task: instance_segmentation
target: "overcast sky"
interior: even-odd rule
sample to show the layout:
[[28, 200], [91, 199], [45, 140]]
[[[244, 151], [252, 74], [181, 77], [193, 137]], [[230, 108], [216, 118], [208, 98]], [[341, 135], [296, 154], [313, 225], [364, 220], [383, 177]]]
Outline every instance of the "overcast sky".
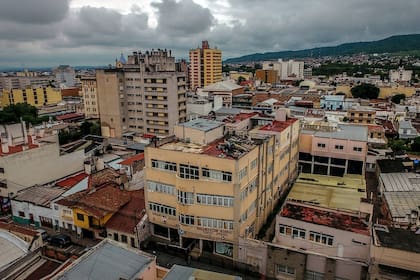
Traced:
[[211, 46], [216, 46], [223, 50], [223, 59], [258, 52], [293, 50], [331, 45], [348, 42], [374, 40], [397, 34], [420, 33], [420, 22], [417, 17], [420, 7], [419, 0], [287, 0], [0, 0], [0, 69], [9, 66], [27, 67], [38, 66], [54, 66], [59, 64], [82, 65], [106, 65], [113, 62], [122, 50], [125, 55], [135, 50], [144, 50], [154, 48], [171, 48], [177, 58], [187, 58], [189, 49], [198, 46], [203, 39], [207, 39]]

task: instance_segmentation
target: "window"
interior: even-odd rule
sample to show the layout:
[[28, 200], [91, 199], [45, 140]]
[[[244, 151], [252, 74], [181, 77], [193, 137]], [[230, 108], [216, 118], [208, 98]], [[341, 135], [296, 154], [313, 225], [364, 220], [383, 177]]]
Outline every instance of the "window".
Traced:
[[324, 143], [319, 143], [318, 142], [317, 147], [321, 148], [325, 148], [326, 146], [326, 144]]
[[148, 181], [147, 184], [147, 190], [151, 192], [157, 192], [164, 193], [172, 195], [175, 195], [176, 191], [176, 188], [172, 185], [165, 184], [152, 181]]
[[253, 161], [252, 159], [250, 166], [251, 170], [257, 167], [258, 160], [256, 157]]
[[59, 209], [58, 205], [54, 205], [54, 210], [57, 210], [55, 211], [59, 210]]
[[19, 211], [18, 213], [19, 217], [25, 217], [25, 213], [23, 211]]
[[229, 196], [223, 196], [204, 194], [197, 194], [196, 197], [197, 204], [208, 205], [217, 206], [232, 207], [233, 205], [233, 197]]
[[180, 171], [179, 175], [181, 178], [188, 179], [194, 179], [198, 180], [199, 178], [199, 168], [196, 166], [187, 165], [183, 164], [180, 164]]
[[193, 216], [181, 214], [179, 216], [179, 221], [181, 224], [190, 225], [194, 225], [195, 223], [195, 217]]
[[177, 170], [177, 168], [176, 163], [163, 161], [152, 159], [152, 168], [156, 168], [158, 169], [165, 170], [173, 172], [176, 172]]
[[213, 228], [229, 230], [233, 230], [233, 221], [231, 220], [226, 220], [210, 218], [203, 217], [199, 217], [197, 218], [198, 222], [198, 226], [200, 226], [208, 228]]
[[360, 147], [353, 147], [353, 151], [360, 152], [362, 152], [362, 148]]
[[228, 243], [220, 242], [215, 242], [215, 253], [226, 256], [231, 257], [233, 256], [233, 245]]
[[150, 202], [149, 203], [149, 208], [150, 210], [158, 213], [165, 214], [173, 216], [176, 216], [176, 209], [172, 207], [156, 203]]
[[215, 170], [206, 168], [202, 168], [202, 176], [208, 178], [221, 181], [230, 182], [232, 181], [232, 174], [231, 172]]
[[114, 239], [115, 241], [119, 241], [118, 234], [119, 233], [114, 233], [113, 236], [114, 234]]
[[0, 173], [3, 174], [4, 174], [4, 168], [0, 167]]
[[277, 273], [281, 273], [291, 275], [295, 275], [296, 271], [295, 268], [282, 264], [278, 264], [277, 263], [276, 268]]
[[317, 243], [326, 244], [324, 245], [332, 246], [333, 244], [333, 236], [316, 232], [310, 231], [309, 238], [309, 240]]
[[239, 175], [239, 179], [240, 181], [247, 176], [248, 172], [248, 168], [246, 167], [244, 167], [241, 171], [240, 169]]
[[194, 204], [194, 193], [190, 192], [178, 191], [178, 202], [182, 203], [183, 204]]
[[335, 149], [338, 150], [343, 150], [344, 148], [344, 146], [342, 145], [335, 145]]
[[127, 236], [125, 235], [121, 235], [121, 240], [123, 243], [127, 243], [128, 241], [127, 240]]
[[82, 221], [84, 221], [84, 215], [80, 213], [77, 213], [77, 220]]
[[305, 275], [305, 279], [310, 280], [324, 280], [325, 278], [325, 277], [324, 273], [317, 272], [308, 270], [306, 270]]

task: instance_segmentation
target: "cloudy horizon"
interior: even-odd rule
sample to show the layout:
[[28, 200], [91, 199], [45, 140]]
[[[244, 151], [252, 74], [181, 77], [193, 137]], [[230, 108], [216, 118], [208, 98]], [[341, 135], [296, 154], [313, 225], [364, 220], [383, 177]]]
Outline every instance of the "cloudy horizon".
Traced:
[[274, 51], [293, 50], [336, 45], [348, 42], [369, 41], [381, 39], [394, 35], [420, 33], [420, 25], [417, 20], [417, 12], [420, 8], [420, 2], [416, 0], [407, 0], [402, 2], [387, 0], [350, 0], [345, 2], [330, 0], [303, 0], [299, 1], [285, 0], [157, 0], [28, 0], [0, 0], [0, 68], [11, 67], [49, 67], [61, 64], [80, 65], [106, 65], [114, 62], [115, 58], [122, 52], [126, 55], [133, 51], [163, 48], [171, 49], [176, 58], [187, 58], [189, 49], [199, 46], [202, 40], [208, 40], [211, 47], [217, 46], [223, 53], [223, 59], [250, 54]]

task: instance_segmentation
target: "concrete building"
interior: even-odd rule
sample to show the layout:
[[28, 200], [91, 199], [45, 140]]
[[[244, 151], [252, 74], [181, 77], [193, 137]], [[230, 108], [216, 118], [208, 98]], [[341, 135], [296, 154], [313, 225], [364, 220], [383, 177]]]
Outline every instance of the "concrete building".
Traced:
[[202, 45], [201, 48], [191, 49], [189, 53], [190, 65], [190, 87], [193, 91], [197, 88], [203, 87], [214, 83], [222, 81], [222, 51], [216, 48], [211, 49], [209, 46], [208, 41], [202, 41]]
[[278, 80], [299, 80], [304, 79], [304, 62], [302, 61], [293, 61], [295, 60], [284, 61], [281, 59], [277, 60], [279, 61], [273, 61], [263, 62], [263, 70], [276, 70], [278, 74]]
[[302, 128], [299, 145], [299, 165], [302, 172], [307, 173], [336, 176], [342, 176], [345, 174], [365, 174], [368, 136], [368, 127], [360, 125], [348, 125], [340, 124], [336, 126], [321, 122], [316, 122], [312, 123], [304, 123]]
[[411, 80], [413, 72], [412, 70], [405, 70], [404, 67], [400, 67], [397, 69], [393, 69], [389, 71], [389, 81], [393, 83], [396, 82], [408, 82]]
[[278, 71], [276, 70], [267, 69], [263, 70], [264, 69], [257, 69], [255, 73], [255, 78], [265, 83], [274, 84], [278, 82]]
[[61, 154], [58, 142], [58, 136], [54, 135], [48, 138], [37, 139], [33, 136], [27, 135], [26, 132], [22, 135], [18, 132], [22, 132], [21, 124], [13, 125], [14, 129], [8, 129], [2, 133], [0, 156], [0, 180], [1, 184], [0, 195], [5, 196], [12, 196], [16, 194], [21, 190], [39, 184], [44, 184], [64, 177], [77, 172], [83, 170], [84, 151], [81, 150], [66, 154]]
[[98, 119], [100, 115], [98, 98], [97, 89], [96, 76], [82, 76], [80, 80], [82, 85], [81, 91], [83, 99], [85, 117], [88, 119]]
[[144, 134], [151, 134], [160, 136], [171, 135], [175, 124], [186, 120], [186, 80], [184, 72], [177, 72], [175, 68], [175, 58], [171, 56], [171, 50], [152, 50], [145, 53], [136, 52], [128, 56], [127, 64], [122, 64], [121, 68], [100, 70], [96, 72], [97, 87], [102, 135], [106, 137], [121, 137], [124, 133], [129, 131]]
[[229, 74], [229, 78], [234, 81], [237, 82], [241, 76], [246, 81], [252, 80], [253, 76], [253, 73], [251, 72], [246, 72], [230, 71]]
[[54, 77], [49, 75], [45, 76], [20, 76], [19, 77], [18, 72], [16, 76], [12, 76], [0, 77], [0, 91], [6, 90], [30, 88], [46, 87], [51, 84], [51, 83], [54, 79]]
[[220, 81], [222, 82], [217, 82], [206, 86], [202, 88], [197, 89], [197, 95], [209, 98], [221, 97], [223, 101], [223, 107], [230, 108], [232, 107], [232, 96], [242, 94], [244, 93], [244, 87], [238, 85], [230, 81]]
[[402, 120], [397, 123], [398, 129], [399, 138], [402, 139], [413, 139], [419, 136], [419, 134], [417, 131], [417, 130], [412, 124], [410, 120]]
[[[238, 237], [254, 236], [263, 225], [281, 195], [287, 188], [290, 181], [297, 173], [297, 161], [299, 126], [299, 121], [292, 119], [277, 120], [260, 118], [252, 119], [253, 114], [246, 117], [239, 117], [236, 130], [232, 126], [232, 135], [225, 135], [225, 126], [222, 122], [198, 119], [176, 126], [175, 131], [176, 140], [147, 147], [145, 151], [146, 159], [145, 175], [146, 189], [146, 206], [154, 237], [173, 245], [192, 249], [199, 254], [216, 254], [235, 260], [238, 255]], [[249, 132], [249, 136], [242, 135], [242, 123], [247, 120], [254, 128]]]
[[67, 65], [61, 65], [59, 66], [53, 70], [53, 75], [55, 76], [55, 80], [57, 84], [60, 88], [63, 88], [74, 87], [76, 83], [75, 78], [75, 71], [71, 66]]
[[342, 110], [343, 108], [344, 100], [345, 96], [343, 95], [325, 95], [320, 98], [320, 107], [321, 109], [332, 110]]
[[374, 124], [375, 124], [375, 122], [376, 110], [370, 107], [366, 106], [357, 106], [355, 107], [349, 108], [347, 111], [347, 117], [349, 121], [349, 122], [353, 123]]
[[24, 88], [14, 89], [8, 90], [4, 89], [0, 100], [0, 107], [4, 107], [13, 104], [22, 103], [26, 103], [33, 106], [37, 107], [41, 107], [47, 105], [54, 105], [62, 101], [62, 98], [60, 90], [55, 88], [49, 87], [40, 87], [38, 88]]

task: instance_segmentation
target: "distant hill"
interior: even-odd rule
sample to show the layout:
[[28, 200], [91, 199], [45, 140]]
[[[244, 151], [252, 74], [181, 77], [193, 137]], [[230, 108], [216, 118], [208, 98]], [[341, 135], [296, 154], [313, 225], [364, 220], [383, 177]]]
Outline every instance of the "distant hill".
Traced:
[[236, 63], [256, 61], [272, 60], [282, 58], [286, 59], [293, 58], [300, 58], [309, 57], [349, 55], [360, 53], [372, 54], [375, 53], [391, 53], [420, 50], [420, 34], [412, 34], [408, 35], [396, 35], [377, 41], [365, 42], [347, 43], [331, 47], [324, 47], [309, 49], [294, 51], [285, 51], [261, 53], [257, 53], [234, 58], [227, 59], [224, 63]]

